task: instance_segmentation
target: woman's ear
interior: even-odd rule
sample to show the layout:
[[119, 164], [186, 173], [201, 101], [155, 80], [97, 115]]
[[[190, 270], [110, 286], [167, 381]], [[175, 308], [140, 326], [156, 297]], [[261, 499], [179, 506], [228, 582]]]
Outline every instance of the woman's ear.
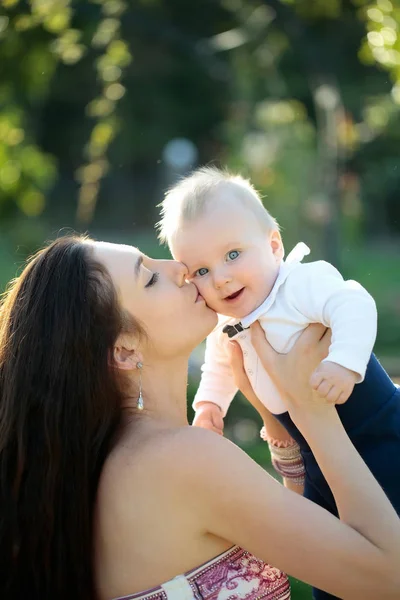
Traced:
[[273, 230], [270, 234], [270, 243], [272, 251], [277, 261], [278, 262], [279, 262], [283, 259], [284, 255], [284, 248], [281, 236], [279, 231], [277, 230]]
[[137, 368], [137, 364], [143, 362], [143, 357], [141, 353], [131, 346], [133, 346], [132, 340], [130, 340], [125, 336], [120, 336], [117, 341], [113, 349], [112, 360], [112, 366], [113, 366], [121, 370], [129, 371]]

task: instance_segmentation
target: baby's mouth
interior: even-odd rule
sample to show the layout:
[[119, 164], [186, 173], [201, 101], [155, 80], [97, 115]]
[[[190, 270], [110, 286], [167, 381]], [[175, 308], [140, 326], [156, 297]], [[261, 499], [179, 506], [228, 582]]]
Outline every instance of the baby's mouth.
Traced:
[[241, 288], [241, 289], [226, 297], [224, 300], [229, 301], [235, 300], [236, 299], [241, 295], [244, 290], [244, 288]]

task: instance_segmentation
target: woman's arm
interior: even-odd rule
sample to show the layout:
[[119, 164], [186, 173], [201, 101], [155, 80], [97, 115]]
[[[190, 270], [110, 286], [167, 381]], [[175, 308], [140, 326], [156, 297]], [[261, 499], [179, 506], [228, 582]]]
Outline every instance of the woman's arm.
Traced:
[[[355, 450], [342, 425], [334, 406], [325, 403], [309, 389], [310, 368], [326, 356], [330, 341], [330, 331], [317, 324], [310, 325], [303, 333], [292, 351], [285, 355], [277, 354], [266, 340], [260, 325], [257, 323], [252, 326], [252, 342], [262, 362], [286, 396], [286, 400], [292, 419], [307, 440], [322, 471], [334, 495], [341, 520], [361, 531], [360, 527], [364, 522], [365, 513], [373, 514], [373, 506], [382, 503], [380, 512], [375, 512], [375, 518], [367, 530], [370, 541], [376, 540], [377, 546], [384, 548], [378, 541], [386, 537], [385, 545], [396, 552], [397, 564], [400, 564], [400, 521], [395, 511], [360, 456]], [[389, 546], [392, 539], [394, 546]], [[347, 463], [349, 468], [343, 468]]]
[[[196, 430], [196, 441], [192, 435], [190, 451], [180, 458], [179, 463], [188, 461], [186, 469], [177, 468], [184, 475], [181, 485], [186, 501], [197, 514], [201, 529], [246, 549], [262, 560], [301, 580], [345, 600], [398, 600], [400, 593], [400, 522], [380, 488], [370, 475], [362, 461], [352, 461], [350, 454], [356, 454], [354, 448], [346, 448], [347, 441], [340, 424], [317, 420], [312, 424], [310, 419], [310, 429], [316, 439], [325, 428], [321, 443], [326, 444], [326, 430], [330, 429], [329, 438], [344, 446], [331, 463], [332, 453], [326, 450], [325, 462], [338, 483], [334, 487], [325, 469], [324, 473], [332, 486], [336, 501], [340, 504], [338, 495], [343, 497], [349, 514], [344, 514], [341, 521], [317, 505], [282, 486], [238, 448], [226, 439], [204, 430]], [[364, 504], [364, 496], [370, 497]]]
[[[234, 341], [229, 344], [230, 356], [230, 364], [236, 385], [245, 397], [260, 415], [268, 439], [278, 441], [284, 446], [291, 445], [293, 441], [290, 435], [285, 428], [261, 402], [254, 392], [243, 367], [243, 357], [241, 347]], [[304, 490], [304, 484], [296, 482], [296, 480], [285, 477], [282, 478], [284, 486], [302, 495]]]
[[200, 525], [205, 531], [245, 548], [263, 560], [304, 581], [346, 600], [397, 600], [400, 596], [400, 521], [385, 495], [352, 445], [338, 417], [335, 407], [326, 405], [309, 390], [308, 381], [310, 373], [326, 351], [326, 341], [319, 342], [321, 327], [312, 325], [302, 335], [292, 351], [286, 356], [275, 354], [262, 334], [256, 330], [253, 342], [260, 356], [287, 395], [291, 416], [308, 441], [333, 492], [341, 521], [320, 507], [286, 489], [269, 476], [241, 450], [225, 439], [200, 429], [190, 431], [190, 451], [180, 452], [177, 471], [184, 493], [198, 515]]

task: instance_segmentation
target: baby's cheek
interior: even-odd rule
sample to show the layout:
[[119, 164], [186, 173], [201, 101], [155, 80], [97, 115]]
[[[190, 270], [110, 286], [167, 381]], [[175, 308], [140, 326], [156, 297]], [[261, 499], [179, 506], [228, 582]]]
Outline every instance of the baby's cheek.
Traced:
[[215, 292], [213, 288], [205, 279], [203, 280], [200, 279], [199, 281], [196, 281], [197, 288], [204, 299], [206, 301], [207, 305], [214, 309], [214, 305], [216, 304], [216, 297]]

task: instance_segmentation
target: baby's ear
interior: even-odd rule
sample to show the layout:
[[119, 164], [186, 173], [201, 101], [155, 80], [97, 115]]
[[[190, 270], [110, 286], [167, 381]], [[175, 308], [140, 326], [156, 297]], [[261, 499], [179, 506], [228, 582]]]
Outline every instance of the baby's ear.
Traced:
[[273, 230], [270, 234], [270, 243], [272, 250], [273, 253], [277, 261], [281, 261], [283, 259], [284, 255], [284, 248], [281, 236], [279, 231], [277, 230]]

